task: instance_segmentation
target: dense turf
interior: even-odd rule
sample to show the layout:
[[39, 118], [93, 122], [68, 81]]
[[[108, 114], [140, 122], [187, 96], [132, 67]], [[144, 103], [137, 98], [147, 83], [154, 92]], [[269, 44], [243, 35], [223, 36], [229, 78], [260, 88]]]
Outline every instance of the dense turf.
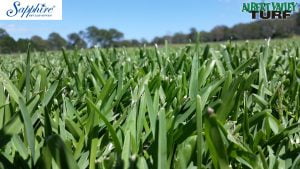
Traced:
[[265, 42], [257, 45], [253, 43], [240, 42], [236, 44], [232, 43], [214, 44], [210, 47], [204, 45], [155, 48], [127, 49], [96, 49], [60, 52], [35, 53], [31, 52], [26, 55], [0, 57], [0, 168], [61, 168], [65, 169], [126, 168], [156, 168], [160, 169], [175, 168], [213, 168], [217, 169], [236, 168], [274, 169], [283, 168], [298, 168], [300, 164], [300, 140], [299, 136], [300, 128], [299, 117], [300, 105], [299, 86], [300, 68], [298, 43]]

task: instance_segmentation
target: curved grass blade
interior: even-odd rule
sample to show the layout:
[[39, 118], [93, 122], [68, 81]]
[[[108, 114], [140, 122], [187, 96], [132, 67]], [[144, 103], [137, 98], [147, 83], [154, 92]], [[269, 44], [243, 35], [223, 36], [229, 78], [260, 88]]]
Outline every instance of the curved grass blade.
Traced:
[[25, 99], [23, 95], [22, 95], [18, 89], [9, 79], [6, 75], [6, 74], [0, 71], [0, 82], [2, 82], [5, 88], [8, 92], [11, 97], [13, 98], [16, 103], [19, 103], [19, 98], [23, 99], [24, 101]]
[[103, 121], [107, 127], [109, 132], [110, 133], [115, 147], [117, 152], [119, 153], [123, 152], [122, 151], [121, 145], [117, 136], [116, 132], [113, 127], [106, 118], [98, 109], [96, 106], [90, 99], [86, 98], [87, 103], [90, 105], [93, 110], [97, 112], [99, 116]]

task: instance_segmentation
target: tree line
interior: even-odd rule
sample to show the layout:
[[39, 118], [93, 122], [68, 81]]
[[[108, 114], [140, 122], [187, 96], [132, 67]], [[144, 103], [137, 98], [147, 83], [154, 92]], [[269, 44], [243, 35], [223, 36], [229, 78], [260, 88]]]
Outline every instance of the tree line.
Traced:
[[20, 52], [20, 53], [28, 51], [27, 50], [29, 42], [32, 48], [37, 51], [59, 50], [63, 47], [68, 49], [83, 48], [87, 48], [95, 46], [105, 47], [133, 47], [138, 46], [142, 44], [148, 44], [147, 40], [128, 40], [124, 39], [124, 34], [116, 29], [110, 28], [112, 29], [100, 29], [94, 26], [91, 26], [82, 31], [75, 33], [68, 34], [66, 39], [59, 34], [60, 33], [54, 32], [49, 34], [47, 39], [43, 39], [42, 37], [35, 35], [28, 39], [21, 38], [17, 40], [10, 36], [6, 30], [0, 28], [0, 53], [15, 53]]
[[[296, 35], [300, 35], [300, 14], [297, 13], [286, 19], [266, 20], [256, 20], [250, 23], [243, 23], [237, 24], [231, 27], [225, 26], [226, 25], [221, 25], [214, 27], [210, 32], [202, 31], [200, 33], [200, 42], [212, 42], [232, 40], [249, 40], [254, 39], [277, 38], [287, 38]], [[174, 44], [195, 43], [197, 35], [197, 30], [193, 27], [188, 34], [182, 33], [176, 33], [171, 36], [168, 35], [160, 37], [155, 37], [151, 43], [163, 44], [166, 40], [170, 43]]]
[[[6, 30], [0, 28], [0, 53], [14, 53], [27, 51], [28, 43], [31, 43], [32, 48], [37, 51], [59, 50], [60, 48], [64, 47], [68, 49], [81, 48], [87, 48], [95, 46], [105, 47], [133, 47], [152, 44], [163, 44], [167, 41], [173, 44], [196, 43], [199, 31], [192, 27], [188, 33], [183, 33], [179, 32], [172, 35], [167, 35], [160, 37], [156, 37], [149, 41], [143, 39], [141, 40], [132, 39], [130, 40], [124, 39], [124, 34], [116, 29], [102, 29], [95, 26], [91, 26], [77, 33], [72, 33], [67, 36], [67, 39], [63, 38], [59, 33], [54, 32], [50, 34], [46, 40], [41, 37], [36, 35], [28, 39], [21, 38], [16, 40], [9, 35]], [[200, 31], [200, 42], [211, 42], [231, 40], [261, 39], [264, 38], [284, 38], [300, 34], [300, 14], [298, 13], [284, 20], [257, 20], [251, 23], [237, 24], [231, 27], [225, 26], [223, 25], [214, 27], [210, 32]]]

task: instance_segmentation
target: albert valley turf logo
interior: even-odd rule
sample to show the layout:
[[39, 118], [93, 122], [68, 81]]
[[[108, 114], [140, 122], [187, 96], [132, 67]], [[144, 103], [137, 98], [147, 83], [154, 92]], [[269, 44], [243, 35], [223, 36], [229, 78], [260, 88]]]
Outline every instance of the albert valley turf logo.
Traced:
[[298, 10], [297, 6], [299, 5], [295, 2], [263, 2], [259, 3], [255, 2], [250, 2], [248, 3], [243, 3], [242, 12], [249, 12], [251, 15], [252, 19], [285, 19], [292, 15], [292, 13], [297, 11]]
[[62, 0], [1, 0], [0, 11], [0, 20], [62, 20]]

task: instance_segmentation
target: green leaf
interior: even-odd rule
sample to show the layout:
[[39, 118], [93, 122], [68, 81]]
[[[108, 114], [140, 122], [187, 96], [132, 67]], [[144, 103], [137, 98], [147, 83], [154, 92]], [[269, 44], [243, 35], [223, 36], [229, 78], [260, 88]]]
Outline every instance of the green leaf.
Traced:
[[125, 139], [124, 141], [122, 154], [122, 158], [124, 162], [124, 169], [128, 169], [129, 167], [130, 150], [130, 139], [131, 141], [130, 132], [128, 131], [126, 131]]
[[191, 70], [191, 74], [189, 88], [189, 97], [192, 99], [196, 99], [196, 97], [198, 93], [198, 67], [199, 67], [198, 63], [199, 65], [198, 61], [199, 63], [198, 55], [195, 54], [193, 57]]
[[207, 145], [208, 148], [213, 162], [214, 167], [217, 169], [230, 169], [229, 166], [228, 158], [226, 150], [224, 141], [222, 138], [222, 136], [219, 127], [218, 128], [219, 125], [217, 121], [216, 116], [215, 114], [209, 114], [209, 116], [205, 118], [205, 137]]
[[59, 168], [68, 169], [79, 169], [79, 168], [73, 156], [72, 157], [72, 152], [68, 149], [62, 140], [58, 135], [50, 135], [46, 142], [47, 146], [51, 153], [51, 154]]
[[207, 65], [203, 65], [203, 68], [202, 66], [201, 71], [199, 75], [199, 81], [198, 84], [199, 82], [198, 86], [200, 87], [203, 87], [208, 80], [207, 80], [209, 76], [212, 72], [214, 69], [216, 61], [214, 60], [210, 60], [208, 64]]
[[28, 151], [25, 145], [22, 141], [18, 135], [14, 135], [12, 138], [12, 141], [17, 152], [21, 154], [19, 155], [21, 155], [23, 159], [27, 159], [28, 155], [29, 155], [28, 152]]
[[35, 157], [35, 136], [33, 126], [31, 120], [31, 118], [24, 101], [20, 98], [19, 100], [19, 104], [21, 112], [21, 115], [24, 122], [25, 129], [25, 133], [27, 141], [27, 144], [29, 145], [29, 149], [31, 150], [32, 161]]
[[139, 158], [137, 164], [137, 168], [140, 169], [148, 169], [148, 166], [146, 161], [144, 157], [142, 156], [140, 157]]
[[13, 98], [16, 103], [19, 103], [19, 98], [23, 99], [24, 101], [25, 99], [23, 95], [22, 95], [18, 89], [8, 78], [4, 73], [0, 71], [0, 82], [2, 82], [5, 88], [8, 92], [11, 97]]
[[111, 135], [113, 142], [117, 152], [120, 153], [122, 152], [121, 145], [117, 136], [116, 132], [113, 127], [106, 118], [98, 109], [96, 106], [90, 99], [86, 98], [87, 103], [89, 104], [94, 111], [96, 111], [100, 118], [105, 124], [107, 126], [108, 130]]
[[55, 81], [50, 87], [48, 91], [45, 93], [44, 97], [41, 102], [42, 106], [45, 107], [46, 107], [52, 98], [57, 89], [59, 82], [57, 81]]
[[202, 142], [202, 112], [203, 108], [202, 108], [203, 106], [201, 102], [202, 101], [200, 96], [198, 95], [197, 94], [196, 106], [196, 110], [197, 126], [197, 163], [198, 169], [200, 169], [202, 164], [202, 153], [203, 151], [202, 152], [203, 147]]
[[90, 155], [89, 164], [89, 169], [95, 169], [96, 165], [95, 164], [97, 152], [98, 149], [97, 146], [99, 142], [100, 141], [96, 138], [95, 138], [93, 139], [92, 140], [91, 146], [90, 153], [91, 151]]
[[157, 116], [157, 112], [155, 112], [155, 110], [151, 95], [150, 96], [150, 92], [147, 86], [145, 86], [145, 92], [146, 102], [148, 113], [148, 114], [150, 121], [150, 126], [152, 131], [153, 137], [155, 137], [156, 123]]
[[166, 169], [167, 167], [167, 134], [166, 121], [165, 112], [164, 108], [162, 108], [159, 113], [159, 128], [158, 145], [158, 169]]
[[27, 52], [26, 67], [26, 101], [30, 100], [29, 99], [30, 89], [30, 75], [31, 77], [30, 70], [30, 44], [29, 42]]
[[268, 122], [270, 127], [274, 133], [275, 134], [277, 134], [279, 131], [280, 125], [279, 127], [279, 122], [274, 117], [270, 115], [268, 118]]
[[[175, 159], [174, 168], [179, 169], [186, 169], [190, 163], [191, 162], [196, 145], [197, 136], [189, 136], [184, 142], [177, 146], [177, 151], [175, 155]], [[200, 168], [201, 164], [199, 167]]]

